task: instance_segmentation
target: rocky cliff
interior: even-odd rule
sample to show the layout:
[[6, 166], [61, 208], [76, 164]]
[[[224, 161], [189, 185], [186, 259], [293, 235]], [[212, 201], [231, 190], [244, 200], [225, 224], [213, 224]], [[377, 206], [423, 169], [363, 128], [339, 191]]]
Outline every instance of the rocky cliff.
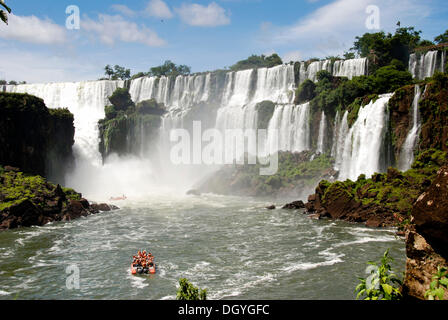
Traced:
[[83, 199], [81, 194], [73, 190], [49, 183], [46, 179], [40, 176], [27, 174], [20, 172], [18, 168], [8, 167], [0, 167], [0, 230], [34, 226], [41, 226], [54, 221], [67, 221], [84, 216], [97, 213], [100, 211], [109, 211], [118, 208], [104, 204], [99, 205], [95, 204], [91, 204], [85, 199]]
[[[430, 187], [423, 193], [420, 196], [415, 203], [412, 212], [412, 225], [406, 233], [406, 254], [407, 256], [405, 277], [403, 285], [403, 292], [406, 296], [419, 299], [425, 299], [425, 293], [430, 287], [433, 275], [437, 272], [438, 267], [448, 267], [448, 166], [443, 166], [438, 172], [436, 177]], [[443, 299], [448, 299], [448, 291], [446, 291]]]
[[73, 160], [72, 149], [74, 142], [74, 136], [73, 115], [66, 109], [48, 109], [42, 99], [27, 94], [7, 93], [0, 93], [0, 112], [2, 116], [0, 120], [0, 164], [19, 167], [26, 172], [49, 177], [54, 181], [63, 182], [64, 173]]

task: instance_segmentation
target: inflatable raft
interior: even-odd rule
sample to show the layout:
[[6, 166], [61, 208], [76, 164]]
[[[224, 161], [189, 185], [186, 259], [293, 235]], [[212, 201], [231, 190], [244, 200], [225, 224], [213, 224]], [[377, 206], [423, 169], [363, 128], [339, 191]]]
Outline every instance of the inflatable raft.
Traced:
[[141, 266], [133, 265], [135, 264], [131, 263], [131, 273], [132, 275], [143, 274], [155, 274], [156, 272], [155, 263], [152, 267], [148, 267], [144, 268]]

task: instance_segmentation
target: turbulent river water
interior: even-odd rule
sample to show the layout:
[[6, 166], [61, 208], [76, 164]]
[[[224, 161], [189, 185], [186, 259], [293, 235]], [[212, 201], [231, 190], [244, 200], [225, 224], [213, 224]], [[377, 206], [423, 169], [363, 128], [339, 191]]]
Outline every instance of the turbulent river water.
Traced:
[[[338, 221], [313, 220], [297, 211], [278, 210], [267, 211], [265, 202], [247, 198], [204, 195], [200, 197], [186, 196], [179, 197], [157, 195], [143, 200], [128, 200], [119, 204], [122, 209], [109, 213], [102, 213], [70, 222], [53, 223], [45, 226], [0, 232], [0, 299], [174, 299], [179, 278], [185, 277], [201, 288], [207, 288], [209, 299], [354, 299], [353, 292], [359, 277], [365, 277], [366, 261], [378, 260], [388, 247], [395, 260], [394, 267], [401, 275], [405, 263], [404, 242], [396, 237], [394, 229], [374, 229]], [[149, 276], [132, 276], [129, 269], [131, 256], [140, 248], [149, 250], [156, 256], [158, 274]], [[74, 265], [79, 269], [79, 289], [67, 288], [68, 267]]]

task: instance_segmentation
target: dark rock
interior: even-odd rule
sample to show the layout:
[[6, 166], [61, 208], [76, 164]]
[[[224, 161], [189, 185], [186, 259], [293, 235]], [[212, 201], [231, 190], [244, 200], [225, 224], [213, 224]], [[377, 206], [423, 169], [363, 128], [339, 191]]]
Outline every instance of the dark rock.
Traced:
[[303, 201], [299, 200], [300, 201], [295, 201], [291, 203], [287, 204], [282, 207], [282, 209], [294, 210], [295, 209], [304, 209], [305, 207], [305, 205]]
[[276, 208], [276, 206], [274, 205], [269, 205], [271, 206], [267, 206], [266, 209], [271, 210], [277, 209]]
[[117, 210], [112, 208], [111, 207], [111, 206], [107, 204], [103, 203], [101, 204], [92, 204], [91, 207], [95, 210], [103, 212], [108, 212], [112, 210]]
[[420, 196], [415, 203], [412, 211], [413, 221], [416, 227], [417, 232], [422, 235], [431, 246], [440, 251], [443, 256], [448, 258], [448, 166], [444, 166], [439, 171], [435, 179], [427, 191]]

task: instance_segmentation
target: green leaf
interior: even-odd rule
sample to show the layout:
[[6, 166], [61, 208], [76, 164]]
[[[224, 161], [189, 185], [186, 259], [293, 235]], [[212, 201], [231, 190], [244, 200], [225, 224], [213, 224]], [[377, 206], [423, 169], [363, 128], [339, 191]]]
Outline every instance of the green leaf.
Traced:
[[441, 284], [446, 287], [448, 287], [448, 278], [443, 278], [439, 280], [440, 284]]
[[385, 293], [389, 295], [391, 295], [393, 290], [393, 287], [391, 285], [387, 284], [382, 284], [382, 287]]
[[445, 294], [445, 290], [443, 288], [439, 288], [435, 290], [434, 293], [439, 299], [439, 300], [443, 300], [444, 294]]

